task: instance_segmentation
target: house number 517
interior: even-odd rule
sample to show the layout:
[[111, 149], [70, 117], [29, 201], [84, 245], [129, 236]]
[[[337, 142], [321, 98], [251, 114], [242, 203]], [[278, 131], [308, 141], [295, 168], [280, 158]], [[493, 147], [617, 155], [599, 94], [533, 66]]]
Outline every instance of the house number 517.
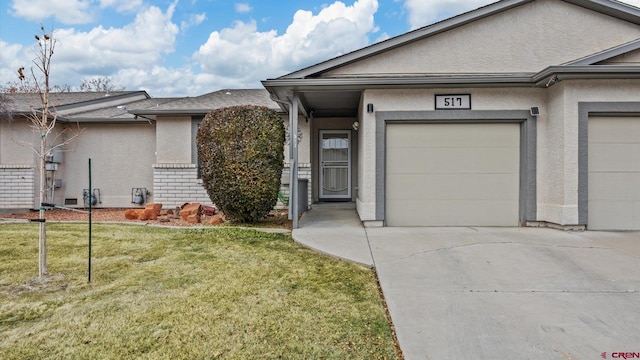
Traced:
[[471, 101], [470, 94], [464, 94], [462, 95], [436, 95], [436, 110], [450, 110], [471, 109]]

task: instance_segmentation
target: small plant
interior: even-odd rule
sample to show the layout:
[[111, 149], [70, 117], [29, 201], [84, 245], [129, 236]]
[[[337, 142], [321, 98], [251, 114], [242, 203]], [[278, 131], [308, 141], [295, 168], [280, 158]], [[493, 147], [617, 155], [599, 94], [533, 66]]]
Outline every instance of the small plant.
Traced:
[[278, 113], [265, 107], [251, 106], [235, 106], [215, 110], [207, 114], [200, 126], [197, 135], [197, 145], [203, 184], [210, 198], [232, 221], [253, 223], [265, 217], [276, 204], [280, 187], [284, 156], [284, 145], [285, 135], [284, 126]]
[[284, 194], [285, 193], [279, 192], [278, 193], [278, 198], [283, 204], [287, 205], [289, 202], [289, 197]]

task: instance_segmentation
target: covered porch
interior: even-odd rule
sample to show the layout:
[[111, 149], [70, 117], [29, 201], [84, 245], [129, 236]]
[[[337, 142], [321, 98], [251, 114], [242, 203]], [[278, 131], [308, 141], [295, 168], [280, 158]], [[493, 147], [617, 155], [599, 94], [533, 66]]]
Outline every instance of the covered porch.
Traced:
[[[278, 103], [289, 115], [287, 130], [288, 159], [285, 155], [285, 170], [283, 174], [283, 183], [289, 183], [289, 215], [295, 229], [309, 224], [299, 221], [297, 214], [304, 212], [307, 206], [315, 208], [317, 203], [351, 204], [353, 213], [357, 215], [355, 208], [359, 197], [360, 149], [361, 138], [360, 129], [360, 106], [362, 90], [339, 91], [314, 89], [310, 91], [279, 86], [271, 87], [266, 84], [269, 80], [264, 82], [271, 95], [272, 100]], [[304, 183], [300, 186], [300, 180], [308, 181], [308, 192], [304, 194]], [[308, 202], [303, 198], [308, 196]]]

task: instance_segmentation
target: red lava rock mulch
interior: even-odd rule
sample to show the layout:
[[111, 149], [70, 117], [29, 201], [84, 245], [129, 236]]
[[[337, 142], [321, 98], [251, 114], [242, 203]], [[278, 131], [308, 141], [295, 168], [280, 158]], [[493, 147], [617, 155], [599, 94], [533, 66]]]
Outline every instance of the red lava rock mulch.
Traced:
[[[126, 219], [124, 213], [130, 209], [116, 208], [99, 208], [92, 210], [92, 222], [114, 222], [148, 224], [159, 224], [167, 226], [194, 226], [194, 224], [183, 220], [181, 218], [167, 217], [161, 217], [156, 220], [148, 220], [146, 221]], [[82, 213], [74, 211], [61, 209], [53, 209], [45, 211], [45, 217], [47, 221], [71, 221], [88, 222], [88, 213]], [[287, 211], [272, 211], [264, 222], [255, 226], [284, 228], [291, 229], [291, 223], [287, 218]], [[0, 214], [0, 218], [25, 219], [37, 219], [39, 215], [39, 211], [30, 211], [25, 213], [5, 214]], [[200, 224], [195, 224], [195, 226], [205, 225], [210, 226], [209, 223], [212, 216], [202, 215]], [[223, 223], [223, 225], [228, 225], [228, 223]]]

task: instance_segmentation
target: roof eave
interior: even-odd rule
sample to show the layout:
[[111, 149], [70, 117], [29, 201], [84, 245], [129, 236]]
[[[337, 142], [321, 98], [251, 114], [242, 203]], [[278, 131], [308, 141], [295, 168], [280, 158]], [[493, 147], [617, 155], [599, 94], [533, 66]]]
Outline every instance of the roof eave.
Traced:
[[[194, 116], [205, 115], [215, 109], [198, 109], [168, 110], [153, 110], [137, 109], [127, 110], [131, 114], [141, 116], [159, 116], [157, 115], [166, 116]], [[272, 109], [278, 112], [282, 112], [281, 108], [271, 108]]]
[[550, 77], [557, 76], [559, 80], [566, 79], [630, 79], [640, 78], [640, 66], [591, 65], [593, 66], [552, 66], [534, 74], [508, 75], [441, 76], [386, 77], [319, 78], [301, 79], [276, 79], [263, 81], [263, 86], [273, 93], [279, 90], [302, 91], [337, 90], [356, 90], [389, 88], [425, 88], [448, 87], [545, 87]]
[[593, 65], [606, 60], [640, 49], [640, 39], [636, 39], [627, 43], [614, 47], [598, 53], [594, 54], [563, 64], [563, 65], [568, 66], [578, 66]]
[[640, 26], [640, 9], [620, 2], [607, 0], [562, 0], [562, 1], [595, 11], [621, 19]]
[[62, 120], [61, 123], [83, 123], [81, 124], [99, 123], [103, 124], [105, 123], [114, 124], [118, 124], [147, 123], [151, 123], [153, 119], [141, 118], [70, 118]]
[[268, 89], [272, 89], [285, 87], [295, 91], [316, 90], [324, 89], [357, 90], [384, 88], [414, 88], [471, 85], [472, 86], [491, 86], [500, 85], [525, 86], [530, 85], [531, 76], [472, 76], [468, 77], [462, 76], [422, 76], [418, 77], [385, 77], [331, 78], [291, 79], [276, 79], [263, 81], [263, 85]]

